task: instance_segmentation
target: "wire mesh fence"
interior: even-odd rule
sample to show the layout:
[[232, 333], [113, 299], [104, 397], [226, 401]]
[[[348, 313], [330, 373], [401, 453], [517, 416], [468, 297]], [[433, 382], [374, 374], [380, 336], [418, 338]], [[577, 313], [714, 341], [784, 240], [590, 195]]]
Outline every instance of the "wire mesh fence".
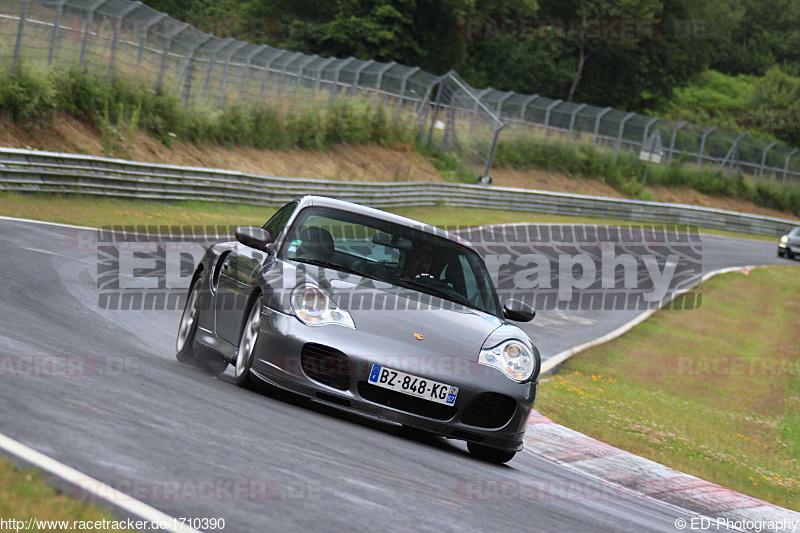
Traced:
[[415, 117], [419, 137], [432, 149], [455, 150], [480, 167], [483, 176], [488, 175], [499, 134], [505, 128], [504, 136], [537, 134], [544, 139], [579, 139], [603, 147], [617, 157], [621, 151], [633, 151], [650, 163], [713, 166], [728, 172], [745, 174], [756, 180], [772, 181], [783, 186], [800, 184], [800, 152], [790, 146], [738, 132], [715, 129], [612, 109], [492, 89], [473, 89], [452, 72], [442, 76], [395, 63], [320, 57], [214, 36], [139, 3], [126, 0], [0, 0], [0, 62], [13, 71], [21, 64], [64, 70], [76, 67], [107, 77], [126, 76], [154, 88], [174, 91], [187, 104], [209, 105], [218, 109], [230, 104], [249, 102], [297, 106], [323, 98], [368, 97]]

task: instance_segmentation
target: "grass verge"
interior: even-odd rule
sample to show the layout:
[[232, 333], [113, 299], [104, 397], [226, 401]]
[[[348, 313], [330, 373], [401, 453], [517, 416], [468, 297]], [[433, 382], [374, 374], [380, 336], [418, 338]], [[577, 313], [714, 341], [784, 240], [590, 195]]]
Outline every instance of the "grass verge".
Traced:
[[39, 521], [69, 521], [69, 527], [56, 526], [51, 528], [45, 526], [32, 528], [35, 531], [74, 531], [73, 521], [94, 522], [103, 520], [112, 521], [119, 520], [110, 513], [95, 506], [89, 505], [61, 494], [46, 484], [41, 473], [36, 470], [24, 470], [7, 460], [0, 458], [0, 516], [6, 520], [12, 519], [24, 522], [27, 530], [28, 521], [33, 518]]
[[544, 379], [537, 402], [537, 409], [555, 421], [614, 446], [743, 493], [800, 511], [800, 331], [797, 327], [800, 284], [795, 267], [756, 268], [747, 275], [738, 272], [715, 277], [704, 285], [703, 306], [690, 312], [660, 312], [620, 338], [572, 357], [556, 374]]
[[[231, 203], [192, 201], [150, 201], [117, 199], [76, 195], [63, 195], [39, 193], [29, 194], [0, 191], [0, 215], [91, 227], [98, 227], [114, 225], [130, 226], [187, 225], [222, 225], [227, 226], [250, 225], [262, 226], [275, 211], [277, 206], [262, 206]], [[654, 224], [650, 222], [641, 222], [585, 217], [569, 217], [511, 210], [473, 209], [441, 206], [392, 208], [387, 211], [445, 228], [471, 227], [493, 224], [524, 223], [551, 223], [619, 225]], [[773, 240], [773, 238], [739, 234], [703, 228], [702, 233]]]

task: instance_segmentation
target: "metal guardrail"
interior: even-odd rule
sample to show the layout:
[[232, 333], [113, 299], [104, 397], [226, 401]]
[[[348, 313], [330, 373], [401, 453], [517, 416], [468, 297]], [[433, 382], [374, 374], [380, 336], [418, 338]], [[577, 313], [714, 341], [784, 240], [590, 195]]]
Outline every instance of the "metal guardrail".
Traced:
[[266, 205], [280, 205], [298, 196], [308, 194], [326, 195], [375, 207], [421, 206], [436, 205], [514, 210], [572, 216], [585, 216], [667, 224], [695, 225], [750, 234], [777, 236], [800, 223], [789, 220], [692, 206], [527, 190], [451, 183], [417, 182], [370, 183], [262, 176], [243, 172], [147, 163], [62, 153], [0, 148], [0, 191], [43, 192], [157, 200], [198, 200]]

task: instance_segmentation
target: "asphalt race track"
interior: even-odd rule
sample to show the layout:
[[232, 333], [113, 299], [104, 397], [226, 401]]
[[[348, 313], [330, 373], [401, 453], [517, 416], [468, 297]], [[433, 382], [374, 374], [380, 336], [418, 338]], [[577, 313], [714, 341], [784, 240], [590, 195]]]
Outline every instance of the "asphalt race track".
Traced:
[[[604, 483], [574, 473], [523, 450], [506, 466], [495, 466], [470, 458], [463, 443], [413, 434], [388, 423], [292, 397], [271, 397], [236, 388], [230, 368], [220, 379], [175, 361], [174, 347], [180, 311], [110, 311], [99, 309], [97, 295], [97, 251], [70, 245], [73, 228], [0, 219], [0, 263], [4, 284], [0, 294], [0, 361], [47, 361], [48, 356], [66, 357], [78, 370], [74, 372], [32, 372], [33, 376], [0, 370], [0, 432], [84, 473], [131, 494], [174, 517], [225, 518], [225, 531], [541, 531], [675, 531], [675, 519], [691, 517], [690, 513], [636, 495], [610, 491]], [[544, 311], [526, 328], [546, 358], [606, 333], [633, 318], [639, 311]], [[703, 271], [748, 264], [792, 264], [776, 257], [776, 243], [719, 237], [703, 237]], [[522, 489], [499, 498], [469, 488], [493, 482]]]

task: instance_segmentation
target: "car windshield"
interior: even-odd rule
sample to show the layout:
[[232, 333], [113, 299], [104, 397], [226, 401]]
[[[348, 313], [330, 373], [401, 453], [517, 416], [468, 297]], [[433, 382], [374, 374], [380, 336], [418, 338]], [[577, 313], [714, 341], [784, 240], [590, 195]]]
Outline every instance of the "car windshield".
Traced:
[[441, 298], [497, 316], [499, 312], [497, 298], [482, 259], [476, 252], [461, 244], [408, 226], [394, 223], [363, 215], [325, 207], [310, 207], [301, 211], [289, 231], [281, 251], [283, 258], [331, 268], [386, 282]]
[[800, 227], [794, 227], [789, 233], [790, 236], [795, 237], [800, 237]]

